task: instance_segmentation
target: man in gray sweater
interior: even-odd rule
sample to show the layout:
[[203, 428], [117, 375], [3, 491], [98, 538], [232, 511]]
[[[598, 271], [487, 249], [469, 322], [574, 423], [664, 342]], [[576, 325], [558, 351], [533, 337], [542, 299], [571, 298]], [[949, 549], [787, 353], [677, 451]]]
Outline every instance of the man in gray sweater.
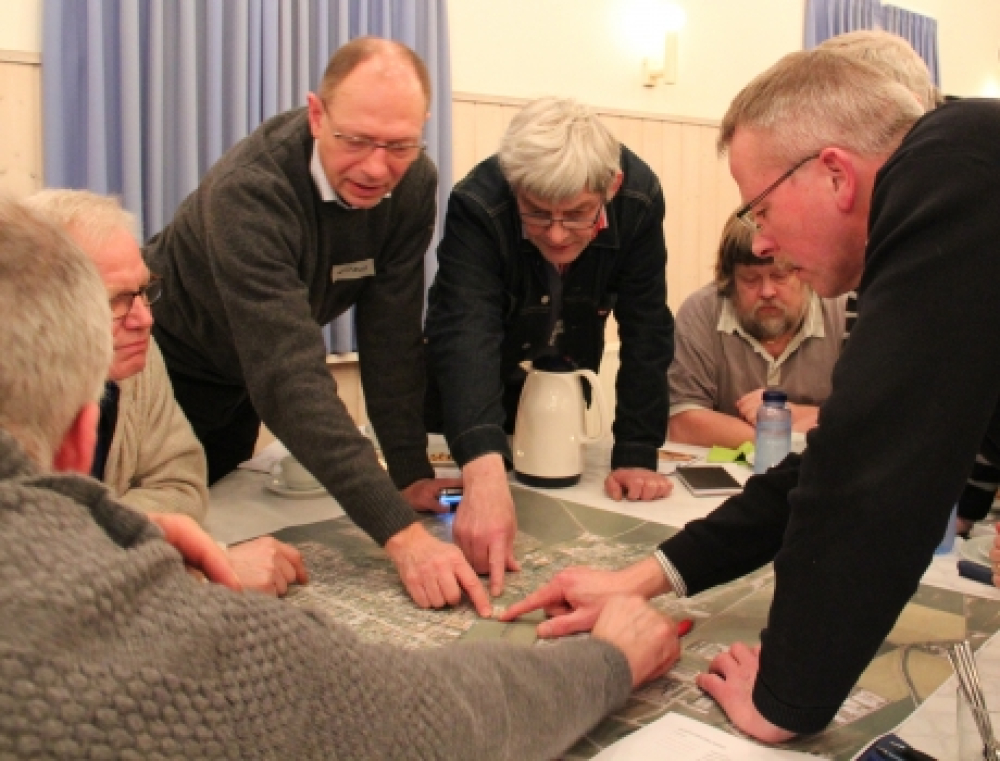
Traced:
[[[150, 241], [145, 253], [149, 269], [164, 279], [164, 295], [154, 306], [154, 333], [167, 365], [175, 395], [205, 449], [212, 484], [252, 454], [261, 420], [322, 483], [350, 517], [389, 553], [413, 599], [424, 608], [458, 603], [464, 588], [480, 615], [490, 614], [489, 597], [460, 550], [433, 537], [416, 519], [415, 510], [441, 510], [439, 491], [460, 482], [437, 479], [427, 457], [423, 413], [425, 374], [421, 331], [424, 258], [435, 222], [437, 170], [422, 151], [421, 135], [430, 98], [429, 76], [421, 60], [405, 46], [385, 40], [361, 37], [336, 51], [315, 94], [308, 94], [308, 106], [273, 117], [221, 158], [179, 208], [171, 224]], [[366, 408], [382, 444], [390, 480], [340, 400], [326, 365], [321, 326], [353, 306]]]
[[264, 596], [200, 582], [185, 571], [180, 553], [212, 577], [237, 585], [221, 553], [190, 519], [177, 515], [163, 523], [166, 536], [147, 517], [116, 502], [104, 486], [85, 476], [93, 459], [98, 403], [112, 354], [108, 297], [93, 264], [51, 223], [14, 201], [0, 201], [0, 300], [9, 308], [0, 328], [0, 584], [0, 758], [295, 758], [548, 759], [557, 755], [610, 710], [624, 704], [632, 685], [661, 674], [676, 660], [679, 650], [673, 624], [638, 598], [618, 598], [598, 621], [592, 638], [540, 649], [489, 642], [415, 651], [361, 643], [347, 628]]

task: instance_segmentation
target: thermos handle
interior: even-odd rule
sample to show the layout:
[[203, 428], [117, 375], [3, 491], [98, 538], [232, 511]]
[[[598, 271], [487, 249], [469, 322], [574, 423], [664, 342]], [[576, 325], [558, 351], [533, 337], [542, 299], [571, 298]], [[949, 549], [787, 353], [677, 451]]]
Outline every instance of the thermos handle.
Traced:
[[601, 384], [596, 373], [588, 369], [578, 369], [573, 374], [585, 377], [590, 384], [592, 402], [596, 402], [600, 424], [597, 434], [593, 436], [589, 436], [585, 423], [581, 441], [592, 442], [602, 439], [606, 434], [609, 427], [610, 418], [607, 412], [607, 406]]

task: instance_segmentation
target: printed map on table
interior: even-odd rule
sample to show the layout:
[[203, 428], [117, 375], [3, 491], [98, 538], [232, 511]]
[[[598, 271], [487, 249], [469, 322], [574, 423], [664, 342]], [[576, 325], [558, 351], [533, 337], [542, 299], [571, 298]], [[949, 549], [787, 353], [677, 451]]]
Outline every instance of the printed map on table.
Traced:
[[[530, 643], [533, 639], [534, 622], [509, 625], [479, 619], [467, 603], [445, 611], [424, 611], [412, 604], [384, 552], [347, 518], [282, 530], [276, 536], [301, 548], [312, 580], [288, 596], [291, 603], [327, 611], [333, 620], [352, 626], [363, 639], [411, 648], [442, 646], [460, 639], [497, 638]], [[922, 585], [827, 731], [787, 746], [828, 759], [850, 759], [874, 737], [891, 730], [925, 700], [951, 673], [947, 658], [934, 650], [934, 643], [968, 638], [975, 649], [1000, 628], [1000, 602]], [[672, 710], [739, 735], [712, 701], [694, 685], [694, 678], [714, 656], [736, 641], [756, 643], [773, 594], [773, 574], [769, 566], [739, 580], [681, 601], [670, 595], [653, 603], [675, 618], [694, 618], [696, 627], [684, 640], [685, 655], [668, 675], [636, 691], [623, 709], [607, 718], [562, 757], [571, 760], [590, 758], [618, 739]], [[613, 570], [648, 556], [652, 548], [676, 530], [669, 527], [561, 500], [556, 497], [515, 487], [513, 491], [518, 517], [517, 557], [521, 560], [522, 572], [508, 575], [504, 594], [496, 603], [507, 606], [545, 583], [558, 571], [577, 564]], [[440, 538], [450, 539], [451, 516], [427, 518], [425, 525]]]

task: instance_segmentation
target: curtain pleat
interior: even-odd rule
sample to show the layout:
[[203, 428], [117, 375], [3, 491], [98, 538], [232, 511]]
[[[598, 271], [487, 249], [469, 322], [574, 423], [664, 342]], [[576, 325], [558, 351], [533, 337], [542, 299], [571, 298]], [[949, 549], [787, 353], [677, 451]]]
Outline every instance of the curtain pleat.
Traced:
[[940, 86], [940, 77], [937, 38], [937, 20], [889, 4], [883, 7], [883, 28], [908, 40], [927, 65], [935, 85]]
[[[332, 52], [352, 38], [369, 34], [398, 40], [412, 47], [427, 63], [435, 91], [426, 134], [429, 152], [440, 168], [439, 220], [451, 187], [451, 97], [446, 0], [103, 0], [47, 0], [43, 5], [43, 80], [45, 177], [47, 186], [83, 188], [121, 196], [126, 207], [137, 216], [142, 237], [150, 237], [170, 221], [178, 205], [219, 157], [268, 117], [305, 104], [305, 94], [316, 87]], [[345, 315], [325, 332], [331, 351], [347, 351], [354, 347], [352, 318]], [[428, 283], [437, 267], [434, 254], [427, 257]]]
[[883, 29], [906, 39], [923, 59], [927, 65], [934, 85], [940, 86], [937, 26], [935, 19], [890, 5], [882, 5], [880, 0], [808, 0], [805, 18], [805, 49], [812, 49], [828, 38], [852, 31], [867, 29]]

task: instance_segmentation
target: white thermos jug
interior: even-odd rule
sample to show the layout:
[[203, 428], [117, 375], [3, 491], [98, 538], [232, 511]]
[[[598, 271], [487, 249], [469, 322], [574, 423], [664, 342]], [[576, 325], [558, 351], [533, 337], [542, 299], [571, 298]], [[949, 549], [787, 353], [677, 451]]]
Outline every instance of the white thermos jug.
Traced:
[[[574, 369], [568, 362], [547, 358], [536, 361], [530, 370], [522, 390], [516, 415], [513, 442], [514, 469], [517, 479], [529, 485], [553, 488], [571, 486], [578, 482], [584, 469], [583, 443], [599, 440], [610, 427], [607, 407], [597, 375], [589, 370]], [[591, 390], [591, 398], [598, 411], [599, 427], [594, 435], [588, 435], [585, 416], [586, 406], [580, 377], [588, 379]]]

